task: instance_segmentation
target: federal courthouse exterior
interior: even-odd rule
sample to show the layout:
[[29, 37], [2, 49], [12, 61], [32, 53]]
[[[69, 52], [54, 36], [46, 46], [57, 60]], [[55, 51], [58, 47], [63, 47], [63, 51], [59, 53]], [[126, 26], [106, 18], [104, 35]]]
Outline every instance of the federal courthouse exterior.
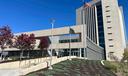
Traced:
[[109, 55], [107, 54], [111, 53], [115, 54], [117, 57], [121, 58], [125, 47], [126, 47], [125, 38], [124, 29], [124, 25], [123, 14], [122, 7], [119, 7], [118, 4], [117, 0], [94, 0], [88, 3], [89, 7], [85, 8], [81, 7], [82, 8], [77, 9], [77, 24], [86, 24], [87, 28], [87, 37], [93, 41], [93, 42], [102, 47], [105, 49], [105, 54], [107, 59], [109, 59]]
[[[89, 2], [77, 9], [76, 10], [76, 25], [68, 27], [54, 28], [55, 29], [42, 30], [27, 32], [22, 32], [28, 34], [34, 33], [36, 37], [37, 41], [37, 45], [36, 43], [37, 47], [38, 45], [40, 41], [41, 37], [48, 36], [50, 39], [52, 43], [49, 47], [49, 49], [52, 49], [57, 52], [62, 53], [67, 56], [68, 55], [72, 54], [71, 55], [75, 56], [84, 57], [93, 60], [105, 59], [106, 58], [108, 60], [112, 60], [111, 57], [111, 55], [113, 55], [120, 59], [122, 58], [122, 55], [124, 51], [124, 48], [126, 48], [125, 38], [124, 25], [123, 14], [122, 7], [119, 7], [118, 4], [117, 0], [94, 0], [90, 2]], [[5, 51], [10, 51], [13, 49], [9, 49]], [[22, 33], [19, 33], [15, 35], [18, 35]], [[38, 47], [34, 48], [37, 49], [38, 49]], [[12, 50], [17, 50], [15, 49], [14, 49]], [[53, 34], [53, 38], [52, 36]]]

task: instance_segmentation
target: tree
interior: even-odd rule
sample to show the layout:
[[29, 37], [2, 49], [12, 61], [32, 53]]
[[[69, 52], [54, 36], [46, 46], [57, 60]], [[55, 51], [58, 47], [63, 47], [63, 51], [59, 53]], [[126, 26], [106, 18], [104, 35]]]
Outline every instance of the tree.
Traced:
[[42, 57], [43, 55], [43, 50], [45, 50], [44, 53], [45, 56], [47, 53], [46, 49], [47, 51], [48, 49], [47, 48], [49, 47], [50, 43], [51, 43], [49, 38], [46, 36], [44, 37], [42, 37], [40, 41], [40, 43], [38, 47], [42, 50]]
[[12, 44], [13, 32], [12, 34], [11, 30], [9, 26], [4, 26], [0, 28], [0, 47], [2, 51], [1, 52], [1, 60], [3, 60], [3, 52], [5, 48], [12, 46], [13, 42]]
[[[50, 41], [49, 37], [45, 36], [46, 37], [42, 37], [40, 42], [39, 47], [42, 51], [42, 55], [43, 55], [43, 50], [46, 50], [44, 51], [45, 53], [44, 52], [45, 56], [46, 54], [50, 54], [48, 55], [52, 57], [51, 53], [52, 55], [52, 53], [49, 52], [48, 48], [51, 42]], [[52, 70], [51, 62], [52, 64], [52, 59], [51, 57], [50, 61], [47, 62], [47, 64], [50, 70], [51, 68]]]
[[18, 36], [17, 37], [16, 43], [15, 47], [21, 50], [20, 57], [20, 62], [23, 56], [23, 52], [26, 50], [28, 50], [28, 58], [29, 56], [29, 50], [33, 50], [35, 46], [36, 43], [35, 36], [34, 34], [26, 35], [28, 34], [22, 34]]
[[122, 61], [125, 61], [125, 59], [128, 63], [128, 49], [125, 49], [123, 54], [123, 58]]

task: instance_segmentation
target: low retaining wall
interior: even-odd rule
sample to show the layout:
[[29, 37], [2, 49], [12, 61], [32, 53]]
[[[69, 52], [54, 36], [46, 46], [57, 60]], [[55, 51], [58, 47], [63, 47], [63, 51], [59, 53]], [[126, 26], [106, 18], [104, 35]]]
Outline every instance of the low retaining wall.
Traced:
[[[5, 63], [1, 63], [0, 65], [0, 69], [13, 69], [24, 68], [28, 67], [32, 65], [37, 65], [35, 64], [41, 63], [49, 59], [49, 57], [44, 57], [46, 58], [40, 58], [27, 60], [19, 61], [9, 62]], [[55, 58], [54, 56], [53, 58]]]
[[[50, 57], [44, 57], [46, 58], [41, 58], [35, 59], [25, 60], [20, 62], [18, 61], [5, 63], [1, 63], [0, 66], [0, 70], [4, 70], [4, 69], [8, 70], [11, 69], [9, 70], [16, 69], [19, 71], [16, 71], [20, 73], [17, 75], [25, 75], [32, 72], [37, 71], [41, 69], [47, 68], [48, 64], [49, 60], [50, 62]], [[52, 65], [58, 63], [62, 61], [64, 61], [70, 58], [78, 58], [75, 56], [70, 56], [72, 57], [67, 56], [65, 57], [58, 58], [56, 57], [52, 57]]]
[[[20, 74], [21, 75], [25, 75], [32, 72], [37, 71], [41, 69], [47, 68], [48, 64], [47, 62], [49, 61], [50, 60], [46, 61], [40, 64], [34, 66], [28, 67], [30, 68], [21, 69]], [[55, 57], [52, 58], [52, 65], [60, 62], [63, 61], [68, 60], [66, 59], [70, 58], [68, 55], [67, 57], [63, 57], [59, 58]], [[71, 58], [78, 58], [75, 56], [71, 56]]]

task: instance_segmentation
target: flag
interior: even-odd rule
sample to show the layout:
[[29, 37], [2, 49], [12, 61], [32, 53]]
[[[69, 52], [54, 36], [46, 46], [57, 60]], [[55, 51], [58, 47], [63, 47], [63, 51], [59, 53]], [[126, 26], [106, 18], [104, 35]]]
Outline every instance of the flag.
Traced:
[[83, 6], [86, 7], [91, 7], [91, 4], [89, 3], [87, 3]]
[[93, 0], [95, 2], [98, 0]]
[[70, 27], [69, 33], [71, 34], [75, 34], [75, 31], [71, 28]]

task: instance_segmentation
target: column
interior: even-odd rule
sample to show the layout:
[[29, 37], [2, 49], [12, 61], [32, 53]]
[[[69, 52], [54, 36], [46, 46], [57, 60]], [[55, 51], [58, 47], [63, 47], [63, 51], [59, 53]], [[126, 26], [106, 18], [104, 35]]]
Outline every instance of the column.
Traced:
[[81, 54], [82, 51], [80, 47], [79, 49], [79, 53], [80, 55], [78, 56], [82, 57], [82, 52]]

